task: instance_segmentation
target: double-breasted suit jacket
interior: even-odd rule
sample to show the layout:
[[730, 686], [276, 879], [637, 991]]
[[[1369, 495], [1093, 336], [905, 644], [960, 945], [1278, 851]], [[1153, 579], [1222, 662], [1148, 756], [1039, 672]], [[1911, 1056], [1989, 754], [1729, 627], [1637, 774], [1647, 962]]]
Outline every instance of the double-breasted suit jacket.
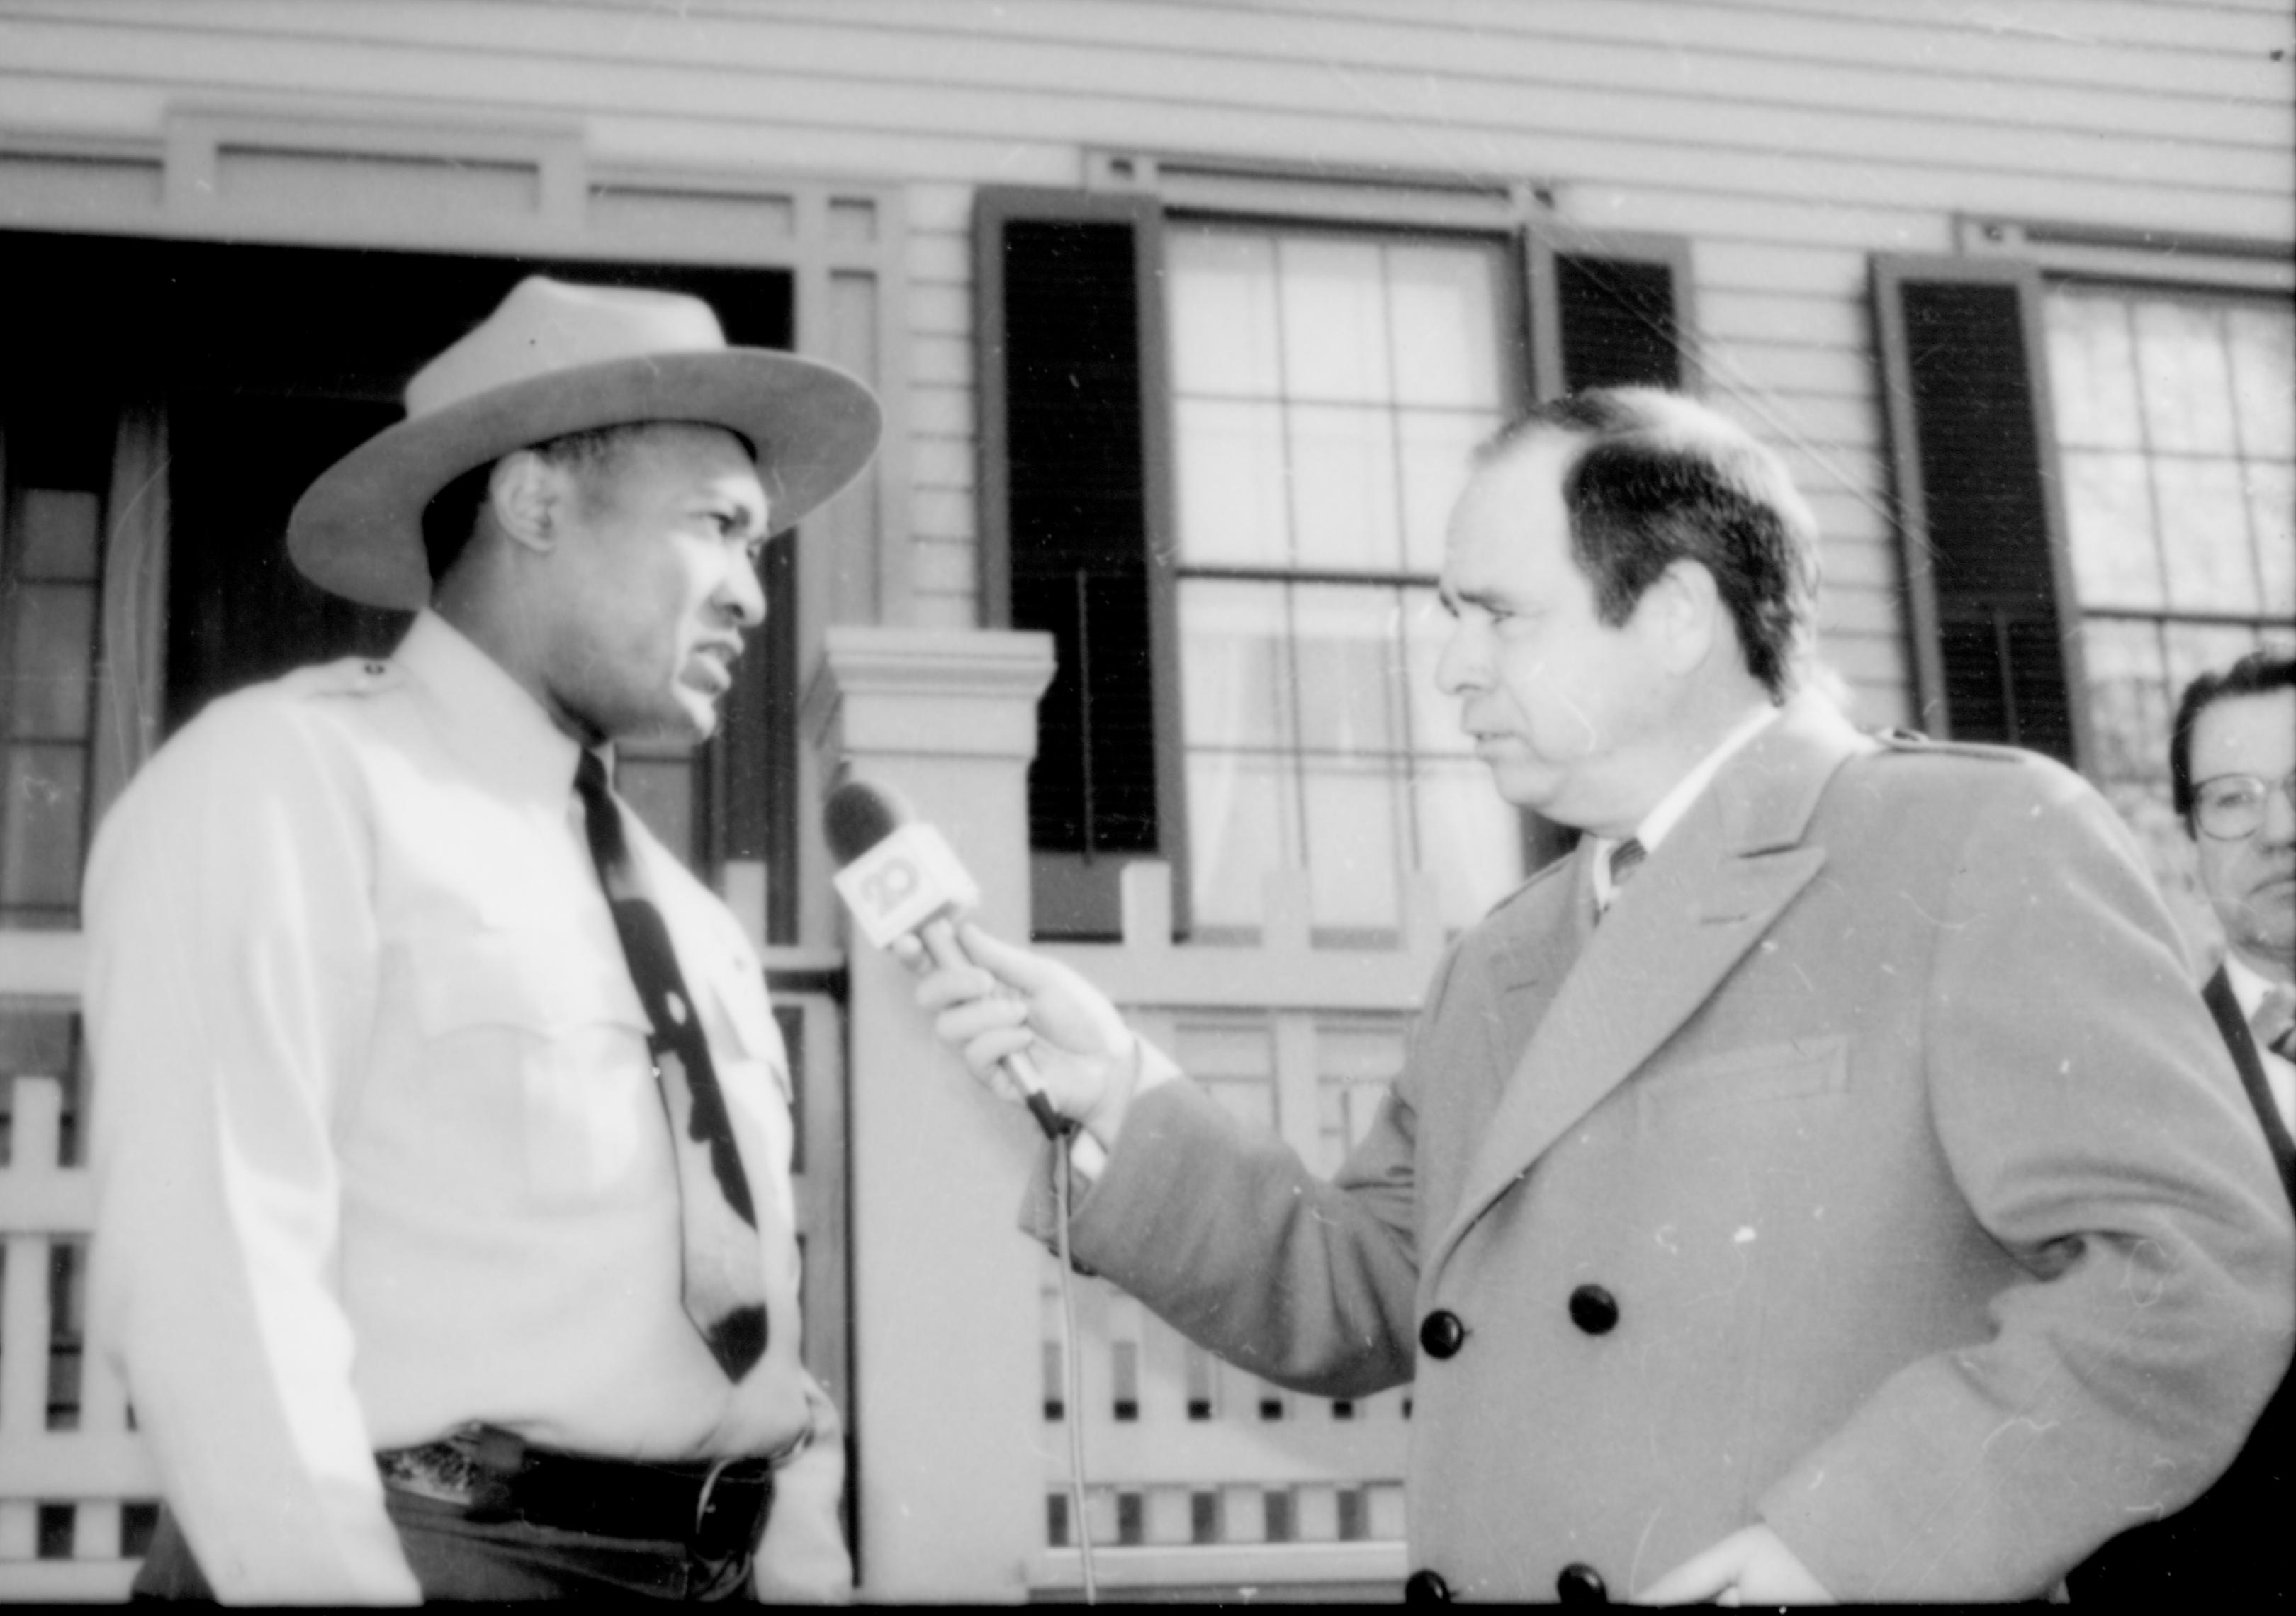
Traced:
[[1416, 1379], [1407, 1485], [1411, 1562], [1460, 1596], [1551, 1597], [1561, 1588], [1627, 1594], [1742, 1525], [1767, 1522], [1836, 1595], [1855, 1599], [1981, 1598], [2038, 1594], [2135, 1514], [2183, 1503], [2226, 1464], [2289, 1357], [2292, 1259], [2287, 1208], [2224, 1050], [2133, 843], [2098, 797], [2066, 770], [2021, 753], [1875, 742], [1804, 698], [1730, 760], [1597, 925], [1584, 851], [1536, 877], [1455, 946], [1432, 983], [1403, 1072], [1372, 1129], [1330, 1183], [1180, 1082], [1144, 1092], [1073, 1222], [1074, 1254], [1213, 1349], [1283, 1384], [1341, 1396]]
[[[2272, 1524], [2290, 1520], [2296, 1503], [2296, 1376], [2276, 1390], [2232, 1466], [2202, 1497], [2168, 1519], [2144, 1523], [2110, 1542], [2069, 1579], [2075, 1603], [2176, 1600], [2205, 1606], [2269, 1599], [2284, 1603], [2296, 1594], [2296, 1563], [2288, 1556]], [[2206, 983], [2202, 994], [2229, 1050], [2289, 1201], [2296, 1204], [2296, 1144], [2281, 1117], [2245, 1016], [2226, 972], [2220, 967]]]

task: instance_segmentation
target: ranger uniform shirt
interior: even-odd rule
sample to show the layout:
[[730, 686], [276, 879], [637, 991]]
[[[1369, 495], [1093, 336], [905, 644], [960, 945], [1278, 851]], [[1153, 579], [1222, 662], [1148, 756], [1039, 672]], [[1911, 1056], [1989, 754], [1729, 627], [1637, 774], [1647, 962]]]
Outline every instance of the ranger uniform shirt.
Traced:
[[831, 1407], [800, 1366], [786, 1062], [755, 954], [733, 916], [628, 816], [633, 851], [663, 912], [707, 1032], [759, 1210], [770, 1338], [765, 1361], [730, 1383], [682, 1310], [677, 1187], [642, 1011], [585, 841], [572, 783], [578, 747], [504, 671], [440, 618], [422, 613], [391, 660], [316, 667], [217, 701], [147, 767], [99, 834], [86, 891], [99, 1213], [92, 1288], [92, 1330], [119, 1368], [193, 1550], [223, 1598], [330, 1603], [415, 1596], [383, 1506], [373, 1455], [484, 1421], [550, 1448], [627, 1459], [757, 1455], [816, 1439], [785, 1471], [759, 1565], [765, 1590], [836, 1594], [850, 1582], [834, 1513], [841, 1463]]

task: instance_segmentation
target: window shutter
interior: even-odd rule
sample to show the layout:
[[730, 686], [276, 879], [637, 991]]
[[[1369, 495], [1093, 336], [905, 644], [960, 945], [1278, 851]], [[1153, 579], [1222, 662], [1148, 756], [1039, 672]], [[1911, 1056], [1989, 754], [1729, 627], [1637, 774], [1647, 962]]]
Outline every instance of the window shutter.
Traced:
[[1624, 233], [1589, 234], [1540, 226], [1528, 233], [1527, 250], [1531, 284], [1533, 370], [1537, 392], [1542, 399], [1595, 386], [1645, 385], [1694, 391], [1699, 385], [1687, 334], [1691, 330], [1691, 279], [1686, 242], [1677, 237]]
[[1017, 188], [984, 189], [976, 201], [976, 279], [982, 400], [982, 552], [986, 614], [993, 624], [1047, 631], [1054, 639], [1057, 672], [1039, 707], [1038, 754], [1029, 775], [1029, 809], [1037, 935], [1114, 935], [1120, 925], [1117, 877], [1124, 862], [1145, 857], [1180, 862], [1184, 817], [1178, 804], [1177, 679], [1171, 669], [1169, 580], [1154, 559], [1167, 550], [1161, 308], [1153, 290], [1160, 217], [1152, 198]]
[[2040, 351], [2038, 272], [2027, 264], [1944, 258], [1879, 258], [1874, 266], [1874, 294], [1923, 724], [1949, 737], [2024, 746], [2076, 766], [2083, 753], [2078, 642], [2069, 628], [2071, 602]]

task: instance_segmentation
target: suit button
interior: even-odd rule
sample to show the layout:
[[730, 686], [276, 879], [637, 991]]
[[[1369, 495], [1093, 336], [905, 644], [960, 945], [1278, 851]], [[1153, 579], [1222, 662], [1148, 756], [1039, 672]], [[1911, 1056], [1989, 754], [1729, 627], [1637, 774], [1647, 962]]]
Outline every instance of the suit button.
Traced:
[[1444, 1578], [1432, 1571], [1422, 1570], [1411, 1574], [1404, 1587], [1404, 1602], [1410, 1604], [1447, 1604], [1452, 1596]]
[[1616, 1300], [1607, 1290], [1598, 1285], [1586, 1284], [1574, 1289], [1569, 1300], [1569, 1311], [1573, 1323], [1589, 1335], [1602, 1335], [1611, 1331], [1619, 1320], [1620, 1311]]
[[1603, 1579], [1595, 1569], [1582, 1563], [1573, 1563], [1565, 1566], [1558, 1574], [1555, 1586], [1559, 1602], [1566, 1604], [1607, 1604], [1607, 1588]]
[[1434, 1359], [1447, 1360], [1457, 1353], [1467, 1333], [1460, 1319], [1447, 1309], [1439, 1309], [1431, 1314], [1423, 1322], [1419, 1335], [1421, 1349]]

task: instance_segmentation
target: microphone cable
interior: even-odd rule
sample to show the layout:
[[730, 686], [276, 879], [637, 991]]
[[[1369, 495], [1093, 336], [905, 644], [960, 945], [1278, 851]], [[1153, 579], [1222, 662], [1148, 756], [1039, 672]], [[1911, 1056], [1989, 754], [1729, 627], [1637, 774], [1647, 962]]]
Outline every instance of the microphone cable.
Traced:
[[1095, 1571], [1086, 1504], [1081, 1368], [1078, 1350], [1070, 1224], [1074, 1169], [1069, 1146], [1078, 1128], [1071, 1119], [1062, 1137], [1056, 1141], [1054, 1173], [1062, 1320], [1062, 1342], [1066, 1421], [1069, 1429], [1070, 1515], [1082, 1567], [1085, 1604], [1097, 1604]]

